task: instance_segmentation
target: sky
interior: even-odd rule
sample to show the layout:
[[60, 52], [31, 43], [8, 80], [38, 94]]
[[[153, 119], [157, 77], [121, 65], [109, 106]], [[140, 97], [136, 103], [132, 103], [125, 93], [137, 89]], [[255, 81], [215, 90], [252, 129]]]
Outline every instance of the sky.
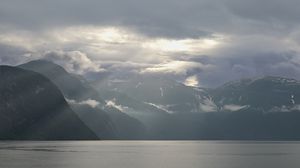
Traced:
[[0, 64], [16, 65], [37, 59], [47, 59], [61, 65], [70, 72], [83, 75], [90, 79], [96, 79], [109, 76], [118, 77], [136, 74], [146, 75], [148, 74], [172, 78], [191, 86], [210, 87], [217, 87], [226, 82], [243, 78], [270, 75], [300, 79], [300, 17], [300, 0], [181, 0], [50, 0], [0, 0]]

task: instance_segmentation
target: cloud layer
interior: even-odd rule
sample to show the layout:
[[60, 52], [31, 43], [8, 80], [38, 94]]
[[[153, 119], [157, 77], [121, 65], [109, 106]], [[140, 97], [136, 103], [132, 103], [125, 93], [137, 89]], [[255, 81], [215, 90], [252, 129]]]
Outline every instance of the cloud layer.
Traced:
[[151, 74], [171, 77], [191, 85], [215, 87], [227, 81], [245, 77], [268, 75], [285, 76], [300, 79], [299, 53], [300, 31], [300, 12], [297, 8], [300, 4], [298, 0], [247, 0], [243, 1], [233, 0], [166, 0], [162, 1], [114, 0], [100, 0], [72, 1], [68, 0], [38, 1], [31, 0], [25, 1], [12, 0], [1, 2], [0, 11], [0, 64], [7, 64], [14, 65], [35, 59], [49, 59], [65, 67], [68, 71], [92, 77], [105, 75], [122, 76], [132, 74]]

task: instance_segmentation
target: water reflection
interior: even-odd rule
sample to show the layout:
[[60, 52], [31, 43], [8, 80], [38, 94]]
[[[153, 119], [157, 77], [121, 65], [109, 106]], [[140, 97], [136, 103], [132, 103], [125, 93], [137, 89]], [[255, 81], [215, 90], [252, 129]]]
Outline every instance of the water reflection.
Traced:
[[299, 167], [300, 163], [299, 159], [300, 155], [300, 143], [296, 142], [277, 142], [225, 141], [73, 141], [31, 142], [27, 141], [23, 142], [12, 141], [12, 142], [7, 141], [5, 142], [0, 142], [0, 167], [19, 168], [33, 168], [44, 167], [48, 168], [61, 167], [71, 168], [93, 167], [116, 168], [200, 168], [246, 168], [261, 167], [266, 168]]

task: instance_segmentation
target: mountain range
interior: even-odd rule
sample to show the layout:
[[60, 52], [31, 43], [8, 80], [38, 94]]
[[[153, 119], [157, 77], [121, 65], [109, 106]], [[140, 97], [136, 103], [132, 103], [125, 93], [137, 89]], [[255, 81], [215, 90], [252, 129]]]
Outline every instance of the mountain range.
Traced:
[[20, 65], [21, 68], [33, 71], [40, 73], [51, 80], [55, 84], [56, 84], [62, 93], [82, 120], [84, 122], [98, 135], [106, 139], [139, 139], [144, 132], [144, 127], [142, 123], [135, 119], [123, 113], [116, 108], [112, 106], [108, 106], [99, 93], [84, 80], [84, 78], [78, 77], [78, 75], [68, 73], [67, 71], [60, 66], [51, 62], [43, 60], [37, 60], [24, 64]]
[[[138, 74], [121, 78], [107, 77], [97, 81], [88, 81], [81, 76], [70, 73], [60, 66], [51, 62], [43, 60], [35, 60], [17, 67], [1, 66], [0, 118], [2, 126], [0, 132], [1, 139], [131, 139], [189, 139], [264, 140], [296, 140], [300, 139], [300, 86], [300, 81], [281, 77], [268, 76], [231, 81], [217, 88], [204, 88], [187, 86], [171, 79], [158, 77], [154, 75], [144, 75]], [[64, 116], [59, 126], [67, 129], [58, 129], [57, 135], [54, 123], [59, 123], [56, 115]], [[67, 130], [75, 126], [75, 125], [85, 132]], [[49, 132], [46, 128], [49, 122]]]

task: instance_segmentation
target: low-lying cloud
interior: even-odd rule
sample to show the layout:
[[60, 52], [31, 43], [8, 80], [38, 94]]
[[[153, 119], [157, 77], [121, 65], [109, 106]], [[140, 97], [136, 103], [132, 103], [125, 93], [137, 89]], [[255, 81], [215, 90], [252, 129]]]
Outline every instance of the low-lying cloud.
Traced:
[[87, 105], [93, 108], [95, 108], [99, 105], [101, 104], [99, 102], [95, 100], [89, 99], [79, 102], [75, 101], [76, 100], [71, 100], [67, 99], [68, 102], [72, 104], [83, 105]]
[[125, 107], [121, 105], [119, 105], [117, 104], [116, 99], [110, 99], [112, 100], [107, 100], [106, 103], [107, 108], [108, 107], [112, 107], [117, 109], [122, 112], [123, 112], [129, 107]]
[[76, 73], [79, 74], [84, 74], [87, 72], [100, 72], [105, 70], [100, 67], [100, 66], [92, 61], [85, 53], [78, 51], [71, 51], [67, 52], [61, 51], [53, 51], [49, 52], [46, 52], [41, 58], [45, 59], [50, 60], [59, 64], [64, 67], [70, 72]]

